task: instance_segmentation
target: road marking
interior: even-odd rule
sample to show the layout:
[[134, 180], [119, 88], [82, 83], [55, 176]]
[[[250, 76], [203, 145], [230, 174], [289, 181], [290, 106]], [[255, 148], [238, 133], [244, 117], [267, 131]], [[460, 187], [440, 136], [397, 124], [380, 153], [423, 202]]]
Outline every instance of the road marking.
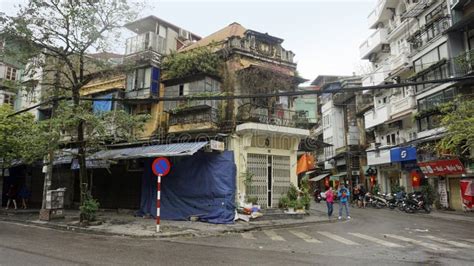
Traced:
[[243, 232], [242, 234], [241, 232], [241, 236], [245, 239], [248, 239], [255, 240], [255, 238], [252, 233], [248, 232]]
[[320, 243], [322, 242], [302, 232], [297, 231], [289, 230], [289, 232], [298, 237], [309, 243]]
[[472, 245], [468, 245], [463, 243], [458, 242], [445, 239], [434, 236], [428, 235], [424, 236], [421, 237], [427, 238], [438, 242], [444, 243], [447, 243], [456, 247], [465, 248], [474, 248]]
[[286, 241], [286, 240], [277, 234], [272, 230], [267, 230], [263, 231], [271, 240], [276, 241]]
[[336, 241], [340, 242], [347, 245], [360, 245], [357, 243], [352, 241], [334, 234], [327, 232], [321, 231], [317, 231], [318, 233]]
[[408, 238], [401, 236], [396, 235], [386, 234], [386, 236], [397, 239], [403, 241], [421, 246], [435, 250], [448, 251], [452, 251], [452, 249], [442, 247], [434, 244], [428, 243], [413, 239]]
[[394, 243], [390, 242], [376, 238], [362, 234], [358, 233], [347, 233], [349, 234], [366, 240], [371, 241], [384, 246], [391, 247], [402, 247], [404, 246]]

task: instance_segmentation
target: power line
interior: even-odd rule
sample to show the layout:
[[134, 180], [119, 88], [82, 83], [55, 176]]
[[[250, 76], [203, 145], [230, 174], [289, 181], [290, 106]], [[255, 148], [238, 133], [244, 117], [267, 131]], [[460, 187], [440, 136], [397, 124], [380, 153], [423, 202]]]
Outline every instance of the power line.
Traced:
[[[474, 80], [474, 75], [467, 76], [442, 79], [425, 81], [418, 81], [393, 84], [389, 84], [370, 86], [361, 86], [341, 87], [337, 89], [327, 90], [306, 90], [272, 93], [247, 94], [245, 95], [221, 95], [199, 96], [187, 95], [189, 96], [156, 97], [141, 99], [127, 99], [117, 98], [105, 99], [97, 98], [81, 97], [80, 100], [87, 101], [102, 101], [123, 102], [140, 104], [141, 103], [157, 103], [163, 101], [177, 101], [210, 100], [227, 100], [242, 99], [265, 98], [277, 97], [310, 95], [333, 94], [347, 92], [354, 92], [372, 90], [380, 90], [398, 88], [427, 84], [443, 84], [453, 82], [467, 81]], [[37, 104], [33, 107], [31, 107], [21, 110], [9, 115], [9, 117], [25, 112], [43, 105], [49, 104], [53, 101], [64, 100], [71, 100], [71, 97], [61, 97], [59, 98], [53, 99]]]

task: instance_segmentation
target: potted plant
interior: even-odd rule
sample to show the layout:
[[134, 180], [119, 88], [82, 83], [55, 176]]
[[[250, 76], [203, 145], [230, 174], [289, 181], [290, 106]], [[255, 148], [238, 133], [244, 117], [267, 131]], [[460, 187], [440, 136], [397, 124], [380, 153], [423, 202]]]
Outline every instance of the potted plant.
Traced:
[[296, 203], [295, 207], [297, 212], [304, 212], [305, 206], [305, 202], [304, 204], [303, 200], [300, 199], [296, 201]]
[[247, 198], [247, 202], [252, 204], [253, 205], [257, 205], [258, 201], [258, 197], [256, 196], [248, 196]]
[[297, 200], [290, 200], [288, 203], [288, 212], [290, 213], [294, 213], [295, 211], [296, 206], [297, 208]]
[[286, 195], [282, 195], [279, 201], [279, 208], [283, 209], [287, 209], [289, 204], [289, 199]]

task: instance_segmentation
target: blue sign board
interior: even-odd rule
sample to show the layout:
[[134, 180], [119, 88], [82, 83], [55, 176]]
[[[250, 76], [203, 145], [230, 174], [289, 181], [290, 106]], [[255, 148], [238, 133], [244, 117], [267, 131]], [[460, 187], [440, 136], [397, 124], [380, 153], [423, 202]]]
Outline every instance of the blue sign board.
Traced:
[[155, 175], [158, 176], [158, 175], [165, 176], [170, 172], [171, 167], [170, 163], [168, 159], [164, 157], [159, 157], [154, 160], [152, 164], [152, 170]]
[[417, 155], [415, 147], [399, 147], [397, 148], [393, 148], [390, 150], [390, 154], [391, 162], [399, 162], [416, 160]]

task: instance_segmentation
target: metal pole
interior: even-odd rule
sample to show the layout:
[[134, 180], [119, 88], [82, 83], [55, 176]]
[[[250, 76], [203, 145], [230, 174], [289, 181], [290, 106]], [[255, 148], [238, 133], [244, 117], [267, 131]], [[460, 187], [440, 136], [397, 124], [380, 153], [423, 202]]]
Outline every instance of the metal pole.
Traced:
[[156, 215], [156, 232], [160, 232], [160, 208], [161, 202], [160, 204], [161, 192], [161, 175], [158, 175], [157, 178], [157, 197], [156, 206], [157, 210]]

